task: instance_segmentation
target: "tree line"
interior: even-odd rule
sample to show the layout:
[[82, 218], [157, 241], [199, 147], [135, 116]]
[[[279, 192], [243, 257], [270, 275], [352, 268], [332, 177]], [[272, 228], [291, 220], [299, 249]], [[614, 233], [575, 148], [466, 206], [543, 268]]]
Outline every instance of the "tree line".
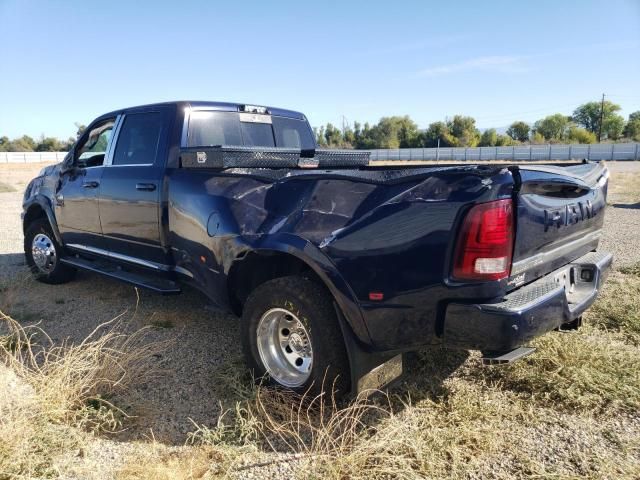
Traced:
[[62, 152], [70, 150], [73, 145], [86, 128], [83, 124], [76, 123], [76, 137], [70, 137], [66, 140], [61, 140], [54, 137], [46, 137], [43, 133], [37, 140], [27, 135], [12, 139], [10, 139], [6, 136], [0, 136], [0, 152]]
[[621, 106], [608, 101], [603, 102], [594, 101], [581, 105], [569, 116], [559, 113], [547, 116], [531, 124], [523, 121], [513, 122], [506, 130], [505, 134], [500, 134], [493, 127], [482, 132], [477, 128], [475, 119], [469, 116], [457, 115], [444, 121], [433, 122], [424, 130], [419, 129], [417, 124], [408, 116], [382, 117], [376, 125], [355, 122], [340, 129], [329, 123], [314, 130], [318, 145], [322, 147], [368, 149], [432, 147], [440, 146], [448, 147], [505, 146], [525, 144], [571, 143], [597, 143], [599, 134], [602, 141], [614, 142], [623, 141], [640, 141], [640, 111], [632, 113], [626, 121], [619, 113]]
[[[444, 121], [433, 122], [425, 129], [421, 130], [409, 116], [393, 116], [381, 118], [377, 124], [355, 122], [340, 129], [329, 123], [313, 130], [320, 147], [370, 149], [430, 147], [446, 147], [507, 146], [524, 144], [571, 143], [597, 143], [599, 134], [602, 140], [610, 142], [627, 141], [640, 141], [640, 111], [632, 112], [626, 121], [619, 113], [621, 106], [609, 101], [601, 102], [595, 101], [579, 105], [570, 116], [559, 113], [547, 116], [531, 124], [523, 121], [512, 122], [504, 134], [497, 133], [496, 129], [490, 128], [482, 132], [477, 128], [475, 118], [458, 114]], [[28, 152], [33, 151], [68, 151], [86, 127], [76, 122], [76, 136], [63, 140], [42, 135], [38, 140], [26, 135], [13, 139], [0, 135], [0, 151]]]

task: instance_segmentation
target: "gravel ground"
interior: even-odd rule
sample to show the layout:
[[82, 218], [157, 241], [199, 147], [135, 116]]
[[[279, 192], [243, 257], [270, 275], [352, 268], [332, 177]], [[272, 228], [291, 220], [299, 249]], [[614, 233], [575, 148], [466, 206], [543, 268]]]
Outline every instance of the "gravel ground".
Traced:
[[29, 179], [37, 174], [43, 165], [0, 165], [0, 182], [15, 186], [15, 192], [0, 193], [0, 277], [0, 283], [14, 285], [0, 295], [0, 309], [11, 314], [24, 323], [40, 322], [40, 326], [57, 342], [66, 339], [81, 341], [99, 325], [121, 315], [119, 328], [137, 329], [145, 325], [163, 325], [162, 329], [153, 326], [150, 336], [152, 340], [172, 341], [162, 357], [157, 358], [160, 374], [131, 394], [132, 414], [138, 416], [135, 425], [122, 435], [129, 439], [144, 439], [152, 434], [158, 442], [182, 446], [188, 433], [195, 428], [189, 419], [200, 424], [214, 426], [219, 412], [219, 400], [223, 395], [225, 386], [217, 377], [217, 372], [227, 368], [238, 359], [240, 349], [237, 317], [216, 310], [203, 294], [188, 288], [179, 296], [160, 296], [95, 274], [80, 272], [76, 280], [68, 284], [58, 286], [42, 284], [31, 280], [24, 263], [22, 230], [20, 217], [22, 193]]
[[[201, 293], [188, 289], [179, 296], [163, 297], [93, 274], [80, 272], [76, 281], [62, 286], [52, 286], [31, 281], [24, 263], [20, 217], [22, 193], [29, 179], [36, 175], [43, 165], [25, 165], [0, 165], [0, 183], [12, 187], [16, 191], [0, 193], [0, 281], [12, 285], [0, 295], [0, 308], [9, 312], [24, 323], [38, 322], [54, 341], [83, 339], [98, 325], [119, 316], [120, 328], [137, 329], [144, 325], [155, 325], [150, 334], [153, 339], [171, 341], [169, 348], [156, 359], [159, 375], [139, 387], [124, 403], [130, 403], [131, 413], [137, 416], [135, 424], [117, 438], [117, 442], [153, 438], [158, 442], [171, 446], [184, 445], [186, 434], [194, 429], [191, 419], [198, 424], [214, 426], [220, 410], [219, 401], [223, 398], [229, 399], [230, 394], [221, 374], [238, 362], [240, 347], [237, 319], [215, 309]], [[610, 193], [601, 248], [613, 252], [618, 266], [640, 262], [638, 238], [640, 234], [640, 204], [637, 197], [618, 193], [614, 187]], [[640, 175], [640, 162], [609, 163], [612, 174], [612, 185], [625, 182], [628, 188], [638, 191]]]

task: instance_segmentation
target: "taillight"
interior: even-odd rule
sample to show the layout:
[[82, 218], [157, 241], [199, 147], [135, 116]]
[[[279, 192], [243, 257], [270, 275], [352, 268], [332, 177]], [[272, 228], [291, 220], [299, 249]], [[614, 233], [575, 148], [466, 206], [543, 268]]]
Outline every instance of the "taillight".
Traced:
[[509, 276], [511, 266], [513, 245], [513, 208], [511, 199], [505, 199], [476, 205], [467, 214], [463, 222], [456, 248], [454, 258], [453, 277], [462, 280], [498, 280]]

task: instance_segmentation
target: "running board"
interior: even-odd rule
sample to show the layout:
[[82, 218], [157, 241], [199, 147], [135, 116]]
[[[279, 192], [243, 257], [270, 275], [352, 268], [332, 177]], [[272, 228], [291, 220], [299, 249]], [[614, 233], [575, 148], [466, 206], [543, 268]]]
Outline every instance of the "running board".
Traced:
[[119, 266], [112, 263], [99, 260], [94, 261], [79, 257], [67, 257], [59, 259], [62, 263], [77, 268], [101, 274], [136, 286], [142, 288], [148, 289], [164, 295], [168, 295], [181, 293], [181, 290], [177, 283], [168, 279], [160, 278], [154, 276], [137, 273], [124, 270]]
[[536, 349], [532, 347], [520, 347], [511, 351], [502, 353], [483, 353], [482, 360], [482, 365], [499, 365], [508, 364], [532, 354]]

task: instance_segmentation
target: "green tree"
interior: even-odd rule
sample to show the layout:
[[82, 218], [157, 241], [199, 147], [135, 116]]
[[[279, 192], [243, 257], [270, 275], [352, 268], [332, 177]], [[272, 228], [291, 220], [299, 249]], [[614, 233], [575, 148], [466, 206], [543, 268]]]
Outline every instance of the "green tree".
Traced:
[[547, 143], [547, 142], [544, 136], [540, 133], [534, 130], [532, 133], [531, 140], [530, 139], [531, 144], [533, 144], [538, 145]]
[[426, 131], [421, 136], [421, 146], [428, 147], [437, 147], [438, 145], [445, 147], [457, 146], [457, 140], [451, 133], [448, 126], [445, 122], [439, 121], [431, 123]]
[[316, 144], [320, 147], [326, 147], [327, 145], [325, 137], [324, 126], [320, 126], [318, 129], [318, 127], [314, 127], [314, 132], [316, 140]]
[[597, 139], [595, 134], [583, 128], [575, 126], [571, 126], [569, 129], [567, 138], [569, 142], [573, 143], [588, 144], [595, 143]]
[[497, 137], [495, 145], [498, 146], [509, 146], [516, 145], [518, 142], [508, 135], [502, 134], [498, 134]]
[[640, 111], [630, 113], [628, 121], [625, 127], [624, 132], [625, 137], [632, 139], [636, 141], [640, 141]]
[[617, 140], [622, 137], [625, 125], [623, 117], [619, 115], [612, 115], [603, 120], [603, 136], [610, 140]]
[[596, 101], [589, 102], [579, 106], [573, 113], [572, 118], [576, 123], [591, 132], [597, 135], [600, 129], [600, 120], [602, 114], [602, 133], [604, 138], [608, 138], [614, 140], [621, 137], [624, 126], [624, 119], [617, 112], [621, 110], [620, 106], [609, 101], [601, 102]]
[[570, 118], [560, 113], [548, 116], [543, 119], [537, 121], [534, 125], [534, 130], [541, 135], [547, 140], [554, 140], [559, 141], [565, 139], [570, 125]]
[[49, 152], [62, 151], [63, 147], [62, 143], [56, 138], [52, 137], [45, 137], [42, 135], [35, 148], [35, 151], [42, 152]]
[[35, 151], [36, 143], [33, 138], [27, 135], [23, 135], [23, 136], [17, 139], [12, 140], [9, 145], [8, 151], [26, 152]]
[[525, 122], [521, 121], [516, 121], [510, 125], [506, 132], [511, 138], [520, 142], [525, 142], [529, 140], [530, 125]]
[[10, 143], [10, 141], [8, 137], [7, 136], [3, 136], [1, 137], [0, 138], [0, 151], [9, 151], [8, 147]]
[[324, 133], [324, 137], [328, 146], [333, 147], [338, 147], [342, 145], [342, 135], [341, 131], [330, 123], [327, 123]]
[[419, 131], [416, 123], [407, 116], [392, 116], [381, 118], [377, 125], [371, 128], [368, 134], [376, 148], [403, 148], [415, 146], [419, 145]]
[[377, 141], [374, 137], [374, 130], [367, 121], [363, 126], [356, 144], [356, 148], [367, 149], [378, 148]]
[[347, 126], [344, 131], [343, 134], [343, 146], [348, 148], [352, 148], [354, 147], [356, 142], [355, 137], [355, 133], [353, 129], [351, 127]]
[[481, 136], [479, 146], [496, 146], [498, 137], [496, 130], [491, 128], [484, 131]]
[[468, 116], [455, 115], [452, 120], [448, 122], [448, 126], [451, 133], [456, 139], [457, 146], [475, 147], [479, 142], [480, 138], [480, 134], [475, 125], [475, 119]]

